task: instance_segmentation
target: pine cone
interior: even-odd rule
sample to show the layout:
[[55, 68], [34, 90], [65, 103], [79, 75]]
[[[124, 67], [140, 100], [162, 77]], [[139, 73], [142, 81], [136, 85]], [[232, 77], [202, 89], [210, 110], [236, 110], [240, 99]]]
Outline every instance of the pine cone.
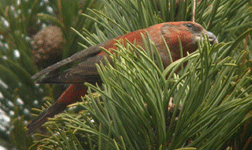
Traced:
[[62, 58], [62, 52], [65, 41], [63, 38], [63, 34], [60, 28], [56, 26], [50, 26], [44, 29], [43, 29], [36, 34], [33, 38], [34, 39], [32, 43], [33, 50], [32, 51], [33, 59], [35, 63], [38, 67], [40, 67], [44, 68], [57, 62]]

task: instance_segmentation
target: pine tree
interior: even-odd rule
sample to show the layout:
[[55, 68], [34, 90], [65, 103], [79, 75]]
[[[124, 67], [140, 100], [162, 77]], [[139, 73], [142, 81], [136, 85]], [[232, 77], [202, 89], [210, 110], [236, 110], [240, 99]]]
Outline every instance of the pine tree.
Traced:
[[[48, 1], [5, 1], [0, 8], [1, 21], [0, 80], [1, 103], [0, 107], [3, 113], [10, 118], [10, 122], [1, 122], [1, 140], [4, 146], [10, 148], [15, 147], [19, 149], [89, 149], [177, 149], [185, 147], [189, 149], [247, 149], [251, 147], [252, 110], [251, 63], [252, 4], [250, 0], [203, 0], [188, 1], [180, 0], [118, 0], [66, 1], [68, 0]], [[34, 43], [31, 38], [45, 26], [56, 26], [61, 29], [63, 37], [59, 45], [63, 44], [62, 53], [58, 56], [63, 59], [82, 49], [135, 30], [145, 28], [157, 23], [173, 21], [186, 21], [194, 20], [216, 35], [220, 43], [211, 46], [207, 39], [200, 41], [198, 50], [164, 68], [153, 63], [153, 56], [150, 52], [155, 51], [155, 47], [147, 37], [142, 37], [146, 40], [145, 51], [129, 43], [124, 47], [118, 43], [117, 55], [111, 55], [113, 62], [113, 66], [108, 63], [96, 65], [104, 84], [101, 87], [85, 83], [90, 89], [88, 95], [84, 97], [82, 102], [71, 105], [69, 110], [52, 119], [35, 136], [29, 137], [24, 136], [26, 132], [25, 126], [32, 117], [31, 113], [39, 114], [41, 105], [50, 105], [64, 87], [52, 85], [37, 85], [29, 78], [44, 66], [34, 64]], [[40, 108], [35, 111], [30, 108]], [[40, 51], [47, 51], [45, 47]], [[35, 53], [42, 57], [41, 53]], [[46, 42], [46, 38], [41, 40]], [[187, 65], [183, 66], [186, 61]]]

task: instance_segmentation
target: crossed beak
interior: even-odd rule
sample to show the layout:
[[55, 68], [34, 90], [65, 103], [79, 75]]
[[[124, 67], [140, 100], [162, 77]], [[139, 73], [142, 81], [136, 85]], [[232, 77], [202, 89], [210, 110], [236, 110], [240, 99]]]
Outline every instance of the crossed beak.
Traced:
[[[212, 33], [208, 31], [204, 30], [203, 33], [208, 36], [208, 38], [211, 44], [218, 43], [217, 37]], [[198, 40], [202, 39], [202, 34], [198, 34], [197, 36], [196, 34], [196, 39]]]
[[216, 37], [213, 33], [207, 31], [206, 34], [207, 35], [209, 40], [211, 44], [218, 43], [218, 41]]

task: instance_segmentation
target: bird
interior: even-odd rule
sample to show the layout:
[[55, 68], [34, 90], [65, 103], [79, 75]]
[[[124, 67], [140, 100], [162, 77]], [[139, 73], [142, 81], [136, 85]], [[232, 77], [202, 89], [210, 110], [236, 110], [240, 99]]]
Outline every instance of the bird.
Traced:
[[[191, 53], [198, 49], [198, 42], [202, 37], [203, 33], [207, 36], [210, 43], [219, 43], [215, 35], [205, 29], [199, 24], [195, 22], [185, 21], [180, 22], [166, 22], [154, 25], [147, 28], [134, 31], [99, 44], [78, 52], [69, 57], [58, 62], [44, 69], [32, 76], [32, 79], [36, 80], [36, 83], [42, 84], [46, 83], [53, 84], [70, 84], [69, 86], [57, 100], [49, 107], [43, 112], [39, 115], [27, 125], [28, 130], [27, 135], [31, 135], [42, 125], [51, 118], [65, 110], [69, 104], [75, 103], [81, 96], [85, 96], [87, 93], [87, 87], [82, 83], [87, 82], [93, 84], [102, 82], [96, 68], [95, 64], [100, 62], [104, 62], [105, 58], [108, 58], [108, 54], [104, 52], [101, 48], [102, 47], [106, 49], [116, 49], [115, 44], [118, 40], [125, 42], [127, 41], [139, 46], [143, 47], [144, 43], [142, 38], [142, 34], [148, 33], [150, 39], [155, 45], [161, 57], [164, 67], [168, 66], [171, 62], [169, 56], [162, 38], [163, 37], [168, 45], [170, 50], [171, 54], [173, 60], [177, 60], [181, 57], [179, 50], [179, 40], [180, 38], [183, 50], [183, 56], [187, 56], [187, 52]], [[57, 70], [70, 63], [77, 63], [70, 68], [60, 72]]]

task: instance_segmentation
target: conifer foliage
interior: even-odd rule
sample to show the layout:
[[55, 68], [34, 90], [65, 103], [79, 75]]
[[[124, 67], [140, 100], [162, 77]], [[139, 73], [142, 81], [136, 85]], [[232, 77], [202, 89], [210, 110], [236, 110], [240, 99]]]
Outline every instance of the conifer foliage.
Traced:
[[[252, 114], [251, 58], [252, 42], [251, 36], [252, 30], [252, 4], [250, 0], [191, 0], [99, 0], [58, 0], [54, 1], [40, 0], [17, 1], [13, 0], [6, 1], [2, 0], [0, 6], [0, 110], [0, 145], [6, 148], [31, 149], [146, 149], [250, 149], [252, 145], [251, 139], [252, 131]], [[146, 42], [144, 47], [140, 48], [129, 42], [124, 46], [117, 42], [117, 52], [110, 55], [114, 63], [96, 64], [103, 82], [102, 86], [93, 85], [85, 83], [89, 88], [88, 94], [78, 103], [71, 105], [67, 111], [51, 119], [34, 135], [29, 137], [25, 136], [27, 122], [33, 118], [32, 114], [38, 114], [54, 101], [65, 87], [57, 85], [37, 85], [30, 77], [45, 66], [37, 65], [34, 59], [50, 49], [50, 45], [46, 47], [39, 45], [40, 39], [35, 41], [43, 50], [35, 49], [38, 56], [34, 57], [33, 37], [40, 31], [53, 25], [62, 32], [58, 40], [62, 41], [57, 52], [61, 51], [58, 59], [65, 58], [80, 50], [118, 36], [162, 22], [177, 21], [192, 21], [193, 19], [209, 31], [213, 32], [219, 40], [219, 44], [211, 45], [205, 37], [199, 44], [198, 50], [164, 68], [160, 62], [155, 46], [147, 36], [143, 36]], [[157, 60], [154, 64], [154, 55]], [[165, 48], [169, 51], [169, 45]]]

